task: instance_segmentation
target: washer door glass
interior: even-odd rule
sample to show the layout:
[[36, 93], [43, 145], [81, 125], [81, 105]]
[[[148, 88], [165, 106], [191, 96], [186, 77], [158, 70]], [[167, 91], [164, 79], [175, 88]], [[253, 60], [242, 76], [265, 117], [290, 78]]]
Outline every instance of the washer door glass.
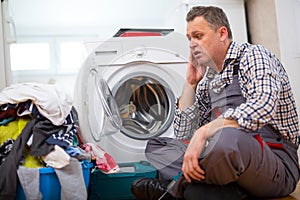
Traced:
[[95, 70], [91, 70], [89, 74], [88, 82], [88, 94], [92, 95], [89, 97], [88, 114], [88, 121], [91, 132], [93, 137], [96, 141], [100, 141], [102, 136], [110, 134], [115, 133], [121, 129], [122, 123], [116, 103], [108, 86], [106, 82], [100, 74]]
[[155, 74], [146, 73], [140, 74], [132, 73], [123, 78], [123, 81], [118, 83], [113, 89], [114, 98], [119, 108], [119, 112], [122, 120], [122, 127], [121, 131], [126, 135], [132, 138], [139, 139], [148, 139], [154, 136], [160, 135], [169, 127], [173, 120], [174, 110], [173, 111], [174, 99], [174, 94], [165, 82]]

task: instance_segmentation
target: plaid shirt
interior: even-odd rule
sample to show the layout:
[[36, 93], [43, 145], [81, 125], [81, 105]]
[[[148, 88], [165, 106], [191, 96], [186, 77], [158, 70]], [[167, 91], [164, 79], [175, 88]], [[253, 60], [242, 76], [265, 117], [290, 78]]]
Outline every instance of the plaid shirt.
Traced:
[[[223, 70], [219, 73], [214, 72], [211, 68], [208, 68], [206, 75], [200, 82], [196, 90], [195, 100], [194, 104], [185, 111], [180, 111], [176, 101], [174, 122], [175, 136], [179, 139], [190, 139], [195, 131], [201, 126], [209, 122], [210, 116], [209, 111], [211, 108], [208, 87], [212, 88], [225, 87], [232, 83], [233, 69], [233, 65], [239, 65], [238, 77], [242, 94], [246, 99], [246, 101], [234, 109], [230, 108], [220, 115], [224, 118], [236, 120], [242, 129], [249, 132], [258, 130], [265, 125], [269, 124], [285, 138], [298, 145], [299, 143], [299, 125], [295, 102], [292, 92], [287, 74], [279, 60], [270, 51], [259, 45], [252, 45], [247, 43], [240, 45], [232, 41], [225, 59]], [[207, 74], [215, 73], [213, 81], [209, 84]]]

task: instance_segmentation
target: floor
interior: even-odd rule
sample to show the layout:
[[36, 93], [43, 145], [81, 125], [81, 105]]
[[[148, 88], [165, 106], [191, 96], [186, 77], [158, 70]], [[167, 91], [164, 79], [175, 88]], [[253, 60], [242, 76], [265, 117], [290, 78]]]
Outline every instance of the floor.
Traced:
[[[299, 181], [296, 189], [292, 194], [287, 197], [283, 198], [279, 198], [273, 199], [271, 200], [300, 200], [300, 181]], [[300, 160], [300, 147], [298, 150], [298, 156]]]
[[273, 199], [271, 200], [300, 200], [300, 182], [299, 180], [298, 185], [296, 189], [292, 194], [287, 197], [283, 198], [279, 198]]

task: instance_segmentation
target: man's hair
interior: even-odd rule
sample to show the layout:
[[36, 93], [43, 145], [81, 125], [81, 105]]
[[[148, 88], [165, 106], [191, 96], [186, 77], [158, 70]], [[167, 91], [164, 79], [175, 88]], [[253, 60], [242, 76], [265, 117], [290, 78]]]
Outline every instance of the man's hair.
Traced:
[[229, 39], [232, 39], [232, 33], [228, 19], [224, 11], [220, 8], [212, 6], [194, 6], [196, 7], [192, 7], [186, 16], [186, 21], [188, 22], [192, 21], [197, 17], [202, 16], [210, 25], [214, 30], [216, 30], [222, 26], [224, 26], [227, 28], [228, 36]]

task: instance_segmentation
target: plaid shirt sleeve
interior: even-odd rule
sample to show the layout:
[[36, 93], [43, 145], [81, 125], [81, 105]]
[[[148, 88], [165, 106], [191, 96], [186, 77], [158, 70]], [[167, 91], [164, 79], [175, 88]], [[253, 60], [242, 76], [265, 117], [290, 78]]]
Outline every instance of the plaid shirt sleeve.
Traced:
[[175, 109], [174, 128], [175, 137], [178, 139], [185, 140], [189, 140], [193, 135], [196, 130], [201, 126], [207, 123], [208, 121], [207, 111], [210, 106], [208, 105], [209, 99], [208, 101], [209, 98], [207, 90], [207, 82], [203, 80], [198, 86], [196, 91], [195, 100], [194, 104], [184, 111], [181, 111], [178, 107], [178, 98], [175, 105]]

